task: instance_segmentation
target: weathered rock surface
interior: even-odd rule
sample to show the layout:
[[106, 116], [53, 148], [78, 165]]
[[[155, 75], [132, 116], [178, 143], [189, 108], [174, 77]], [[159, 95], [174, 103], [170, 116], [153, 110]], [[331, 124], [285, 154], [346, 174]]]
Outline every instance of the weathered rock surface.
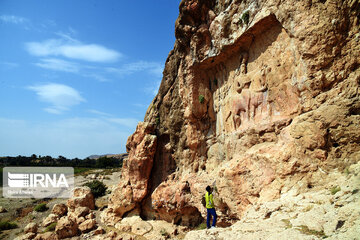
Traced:
[[[253, 206], [276, 201], [296, 188], [299, 182], [305, 181], [309, 184], [296, 189], [298, 195], [304, 193], [313, 186], [325, 186], [330, 178], [327, 174], [336, 170], [345, 171], [360, 160], [360, 95], [359, 91], [360, 77], [360, 42], [359, 24], [360, 4], [358, 0], [262, 1], [227, 1], [183, 0], [179, 7], [180, 13], [175, 25], [176, 42], [167, 59], [159, 92], [148, 109], [143, 123], [139, 124], [135, 132], [128, 140], [127, 147], [129, 158], [124, 164], [123, 175], [117, 188], [112, 194], [108, 208], [102, 215], [102, 220], [111, 225], [118, 223], [122, 217], [137, 214], [149, 219], [161, 219], [178, 224], [193, 225], [200, 223], [205, 215], [205, 210], [201, 205], [201, 198], [207, 184], [216, 187], [219, 224], [226, 226], [240, 219]], [[320, 230], [323, 208], [315, 207], [301, 215], [293, 224], [303, 224], [310, 214], [318, 215], [311, 220], [320, 224], [313, 231]], [[295, 229], [285, 229], [282, 236], [293, 233]], [[280, 223], [273, 228], [285, 228]]]
[[25, 226], [24, 231], [26, 233], [36, 233], [38, 229], [38, 227], [37, 223], [33, 222]]
[[78, 225], [76, 221], [71, 218], [67, 216], [61, 217], [57, 224], [55, 230], [55, 232], [59, 239], [62, 239], [75, 236], [78, 234]]
[[39, 234], [33, 239], [36, 240], [57, 240], [59, 239], [57, 235], [53, 232], [48, 232], [40, 234]]
[[67, 205], [63, 204], [55, 204], [51, 212], [53, 212], [42, 221], [42, 226], [46, 227], [53, 223], [56, 223], [55, 231], [50, 236], [47, 232], [46, 235], [38, 235], [39, 239], [62, 239], [76, 236], [80, 233], [86, 233], [96, 228], [96, 218], [95, 214], [90, 210], [95, 208], [95, 202], [94, 197], [89, 187], [78, 187], [73, 190], [73, 197], [67, 200]]
[[42, 225], [44, 227], [46, 227], [53, 223], [57, 222], [59, 220], [59, 216], [52, 213], [53, 214], [50, 214], [43, 220]]
[[124, 176], [118, 186], [113, 192], [109, 203], [109, 207], [103, 215], [108, 215], [103, 219], [114, 224], [120, 220], [123, 215], [131, 211], [137, 211], [141, 202], [148, 193], [150, 175], [153, 165], [153, 160], [157, 144], [157, 138], [155, 134], [155, 125], [148, 123], [140, 123], [137, 127], [136, 132], [131, 136], [129, 138], [126, 146], [129, 153], [128, 160], [124, 160], [122, 172]]
[[25, 240], [34, 239], [36, 237], [36, 233], [28, 232], [30, 233], [27, 233], [23, 235], [19, 236], [13, 239], [16, 240]]
[[[262, 204], [256, 204], [247, 210], [240, 221], [228, 228], [222, 228], [189, 232], [185, 238], [186, 240], [209, 239], [268, 239], [287, 240], [291, 235], [291, 239], [322, 239], [327, 236], [327, 239], [357, 239], [360, 233], [360, 193], [359, 189], [360, 179], [360, 170], [354, 171], [354, 168], [360, 167], [359, 163], [356, 165], [352, 165], [352, 171], [346, 174], [335, 172], [327, 175], [327, 184], [324, 180], [314, 185], [306, 192], [300, 189], [307, 188], [310, 184], [306, 178], [302, 179], [288, 191], [282, 193], [279, 199]], [[328, 173], [316, 173], [323, 177]]]
[[55, 204], [52, 209], [52, 213], [60, 217], [66, 215], [68, 210], [67, 206], [64, 204]]
[[96, 220], [94, 219], [89, 219], [87, 220], [86, 220], [79, 225], [79, 230], [83, 233], [84, 233], [88, 232], [92, 230], [96, 227]]
[[73, 195], [67, 202], [67, 206], [69, 210], [70, 211], [74, 211], [79, 207], [86, 207], [90, 209], [95, 209], [95, 202], [94, 197], [89, 187], [78, 187], [73, 190]]

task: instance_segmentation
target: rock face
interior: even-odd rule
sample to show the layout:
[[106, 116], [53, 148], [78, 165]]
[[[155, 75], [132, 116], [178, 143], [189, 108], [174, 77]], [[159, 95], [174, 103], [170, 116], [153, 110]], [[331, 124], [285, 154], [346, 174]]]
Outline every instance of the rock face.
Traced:
[[285, 193], [282, 194], [280, 198], [273, 201], [262, 204], [256, 204], [247, 210], [240, 221], [228, 228], [219, 228], [208, 230], [193, 231], [186, 234], [184, 240], [211, 239], [272, 239], [281, 240], [292, 239], [357, 239], [360, 233], [360, 192], [357, 190], [360, 183], [360, 163], [352, 165], [346, 175], [336, 171], [329, 174], [322, 172], [314, 173], [322, 176], [327, 175], [326, 179], [321, 180], [321, 185], [312, 187], [307, 193], [300, 193], [302, 188], [307, 188], [308, 182], [304, 179], [300, 181]]
[[360, 4], [358, 0], [260, 1], [223, 0], [217, 1], [193, 0], [183, 0], [179, 7], [180, 13], [175, 25], [176, 42], [167, 59], [159, 92], [148, 109], [143, 123], [139, 124], [135, 133], [128, 139], [127, 148], [130, 157], [124, 164], [123, 174], [117, 189], [112, 194], [108, 210], [102, 216], [114, 225], [124, 216], [136, 213], [148, 219], [156, 218], [179, 224], [196, 225], [205, 217], [205, 210], [200, 203], [207, 184], [216, 187], [216, 203], [220, 224], [226, 225], [240, 218], [250, 206], [275, 200], [305, 178], [309, 184], [303, 191], [320, 184], [326, 176], [318, 172], [344, 171], [360, 160], [360, 95], [359, 91], [360, 77], [360, 41], [359, 24]]
[[111, 200], [110, 198], [109, 208], [104, 211], [103, 215], [103, 219], [107, 222], [114, 224], [126, 213], [139, 210], [139, 205], [148, 193], [149, 189], [149, 182], [151, 171], [153, 167], [153, 160], [157, 144], [157, 137], [155, 133], [155, 125], [150, 123], [140, 123], [137, 127], [136, 132], [131, 136], [129, 138], [126, 146], [129, 153], [129, 158], [123, 162], [123, 167], [122, 172], [123, 176], [117, 188], [113, 192]]

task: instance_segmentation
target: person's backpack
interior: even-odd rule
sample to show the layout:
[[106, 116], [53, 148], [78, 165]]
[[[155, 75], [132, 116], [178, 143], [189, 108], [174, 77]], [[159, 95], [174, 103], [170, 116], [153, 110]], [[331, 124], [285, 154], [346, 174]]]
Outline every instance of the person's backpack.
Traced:
[[205, 208], [206, 206], [206, 200], [204, 195], [202, 198], [202, 204]]

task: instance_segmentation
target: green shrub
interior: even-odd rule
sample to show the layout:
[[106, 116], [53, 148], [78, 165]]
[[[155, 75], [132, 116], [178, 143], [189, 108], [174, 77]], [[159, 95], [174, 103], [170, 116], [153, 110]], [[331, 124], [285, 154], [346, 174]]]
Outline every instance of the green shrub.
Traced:
[[342, 189], [338, 186], [336, 186], [332, 188], [331, 187], [330, 191], [332, 195], [334, 195]]
[[156, 117], [155, 119], [156, 125], [159, 125], [160, 123], [160, 117]]
[[88, 182], [84, 184], [84, 186], [88, 186], [93, 194], [95, 198], [100, 197], [105, 195], [107, 188], [103, 182], [97, 180], [93, 180], [95, 181]]
[[202, 230], [207, 228], [207, 227], [206, 223], [202, 222], [204, 223], [200, 223], [196, 228], [196, 230]]
[[241, 17], [243, 22], [246, 24], [250, 23], [249, 22], [249, 20], [250, 14], [249, 16], [249, 11], [245, 11], [242, 15], [242, 17]]
[[204, 103], [205, 99], [206, 98], [202, 95], [199, 95], [199, 101], [201, 104]]
[[53, 222], [55, 223], [52, 223], [48, 226], [45, 228], [43, 232], [46, 233], [44, 232], [54, 231], [56, 227], [57, 222]]
[[11, 222], [7, 220], [5, 221], [0, 221], [0, 231], [5, 230], [13, 229], [18, 227], [16, 223]]
[[285, 229], [289, 229], [292, 228], [292, 225], [289, 219], [283, 219], [281, 220], [285, 225]]
[[48, 208], [46, 205], [46, 203], [42, 203], [38, 204], [37, 206], [35, 206], [34, 210], [37, 212], [43, 212], [49, 209]]

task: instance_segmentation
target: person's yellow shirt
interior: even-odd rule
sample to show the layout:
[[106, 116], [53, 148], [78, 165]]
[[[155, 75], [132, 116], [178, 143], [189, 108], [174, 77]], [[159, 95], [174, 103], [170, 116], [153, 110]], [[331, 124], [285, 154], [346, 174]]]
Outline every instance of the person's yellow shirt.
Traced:
[[206, 206], [207, 209], [210, 209], [215, 207], [214, 204], [213, 198], [213, 194], [211, 192], [209, 195], [209, 192], [206, 192], [205, 196]]

